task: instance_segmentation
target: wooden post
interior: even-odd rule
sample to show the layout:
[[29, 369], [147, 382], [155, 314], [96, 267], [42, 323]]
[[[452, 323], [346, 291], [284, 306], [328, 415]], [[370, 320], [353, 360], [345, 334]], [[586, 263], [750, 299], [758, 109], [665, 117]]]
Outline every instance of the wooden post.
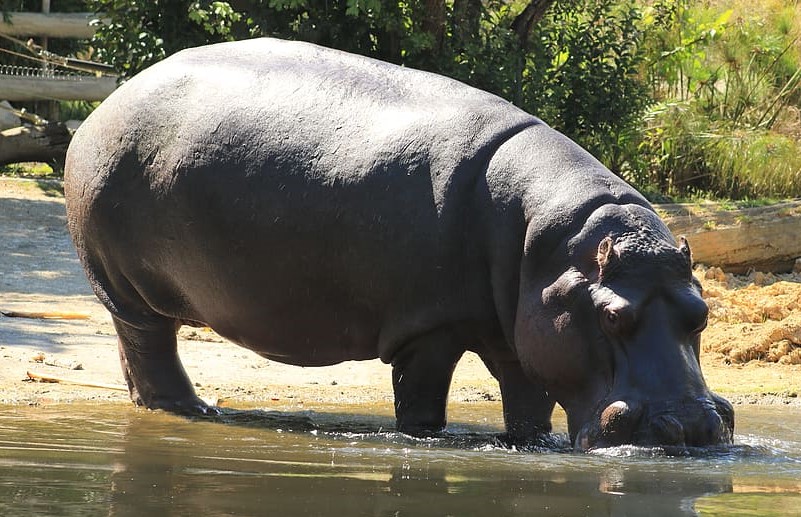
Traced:
[[[43, 105], [39, 106], [40, 102], [36, 102], [35, 109], [37, 114], [48, 120], [54, 121], [59, 120], [59, 106], [58, 101], [48, 99], [41, 103]], [[51, 4], [50, 0], [42, 0], [42, 13], [46, 15], [50, 13]], [[52, 68], [49, 62], [43, 61], [41, 66], [43, 75], [47, 76], [49, 72]], [[47, 51], [48, 49], [48, 37], [43, 35], [40, 46], [42, 50]]]
[[84, 39], [91, 38], [94, 33], [94, 28], [88, 24], [91, 20], [96, 19], [96, 15], [92, 13], [34, 13], [18, 12], [16, 13], [8, 13], [10, 17], [10, 23], [4, 22], [0, 17], [0, 33], [20, 37], [44, 36], [55, 38], [65, 38]]
[[100, 77], [84, 76], [77, 78], [45, 78], [32, 76], [28, 77], [11, 75], [0, 75], [0, 97], [4, 100], [13, 101], [30, 101], [46, 99], [55, 100], [74, 100], [97, 101], [103, 100], [117, 88], [117, 79], [113, 76], [104, 76]]

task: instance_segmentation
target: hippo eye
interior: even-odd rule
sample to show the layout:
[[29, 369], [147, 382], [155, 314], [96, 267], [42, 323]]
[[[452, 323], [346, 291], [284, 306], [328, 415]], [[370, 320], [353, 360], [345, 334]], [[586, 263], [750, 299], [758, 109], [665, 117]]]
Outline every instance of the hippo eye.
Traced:
[[602, 326], [606, 332], [612, 335], [621, 335], [627, 333], [630, 326], [630, 316], [625, 307], [608, 307], [608, 306], [603, 309], [602, 318]]
[[700, 322], [695, 325], [695, 329], [693, 330], [693, 334], [700, 334], [701, 332], [705, 330], [708, 324], [708, 312], [706, 312], [703, 317], [696, 320], [696, 321]]
[[709, 308], [705, 301], [698, 295], [694, 292], [690, 293], [692, 294], [676, 299], [682, 308], [685, 320], [686, 328], [694, 334], [698, 334], [704, 330], [708, 324]]

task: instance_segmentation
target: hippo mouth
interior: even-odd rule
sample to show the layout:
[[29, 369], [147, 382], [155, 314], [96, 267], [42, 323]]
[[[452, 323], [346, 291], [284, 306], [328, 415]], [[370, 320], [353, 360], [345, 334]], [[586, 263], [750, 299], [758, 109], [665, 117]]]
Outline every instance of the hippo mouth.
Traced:
[[711, 393], [710, 396], [696, 399], [647, 402], [617, 400], [602, 406], [577, 434], [574, 441], [576, 450], [587, 450], [631, 444], [641, 446], [682, 447], [707, 447], [732, 444], [734, 428], [734, 412], [730, 402]]

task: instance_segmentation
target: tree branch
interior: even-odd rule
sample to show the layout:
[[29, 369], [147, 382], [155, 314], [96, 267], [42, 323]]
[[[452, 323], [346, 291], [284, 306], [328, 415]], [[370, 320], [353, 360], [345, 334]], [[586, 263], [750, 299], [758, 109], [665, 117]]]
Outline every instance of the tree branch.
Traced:
[[529, 37], [532, 29], [544, 16], [547, 11], [556, 0], [532, 0], [524, 9], [513, 21], [511, 27], [513, 31], [517, 34], [519, 44], [521, 49], [527, 49], [529, 41]]

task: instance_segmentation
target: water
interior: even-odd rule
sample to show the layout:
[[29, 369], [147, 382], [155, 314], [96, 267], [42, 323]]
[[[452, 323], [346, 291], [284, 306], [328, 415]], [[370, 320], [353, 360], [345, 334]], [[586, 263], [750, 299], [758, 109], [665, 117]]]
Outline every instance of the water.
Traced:
[[0, 515], [111, 515], [115, 516], [320, 515], [332, 516], [521, 515], [659, 516], [664, 515], [801, 515], [801, 411], [797, 408], [739, 408], [736, 446], [672, 457], [660, 449], [616, 448], [589, 454], [567, 452], [563, 436], [547, 449], [521, 451], [500, 447], [493, 436], [500, 428], [498, 403], [476, 403], [451, 407], [452, 424], [446, 438], [417, 440], [392, 432], [391, 407], [322, 407], [311, 410], [228, 412], [218, 421], [196, 421], [121, 405], [85, 405], [50, 407], [0, 407]]

